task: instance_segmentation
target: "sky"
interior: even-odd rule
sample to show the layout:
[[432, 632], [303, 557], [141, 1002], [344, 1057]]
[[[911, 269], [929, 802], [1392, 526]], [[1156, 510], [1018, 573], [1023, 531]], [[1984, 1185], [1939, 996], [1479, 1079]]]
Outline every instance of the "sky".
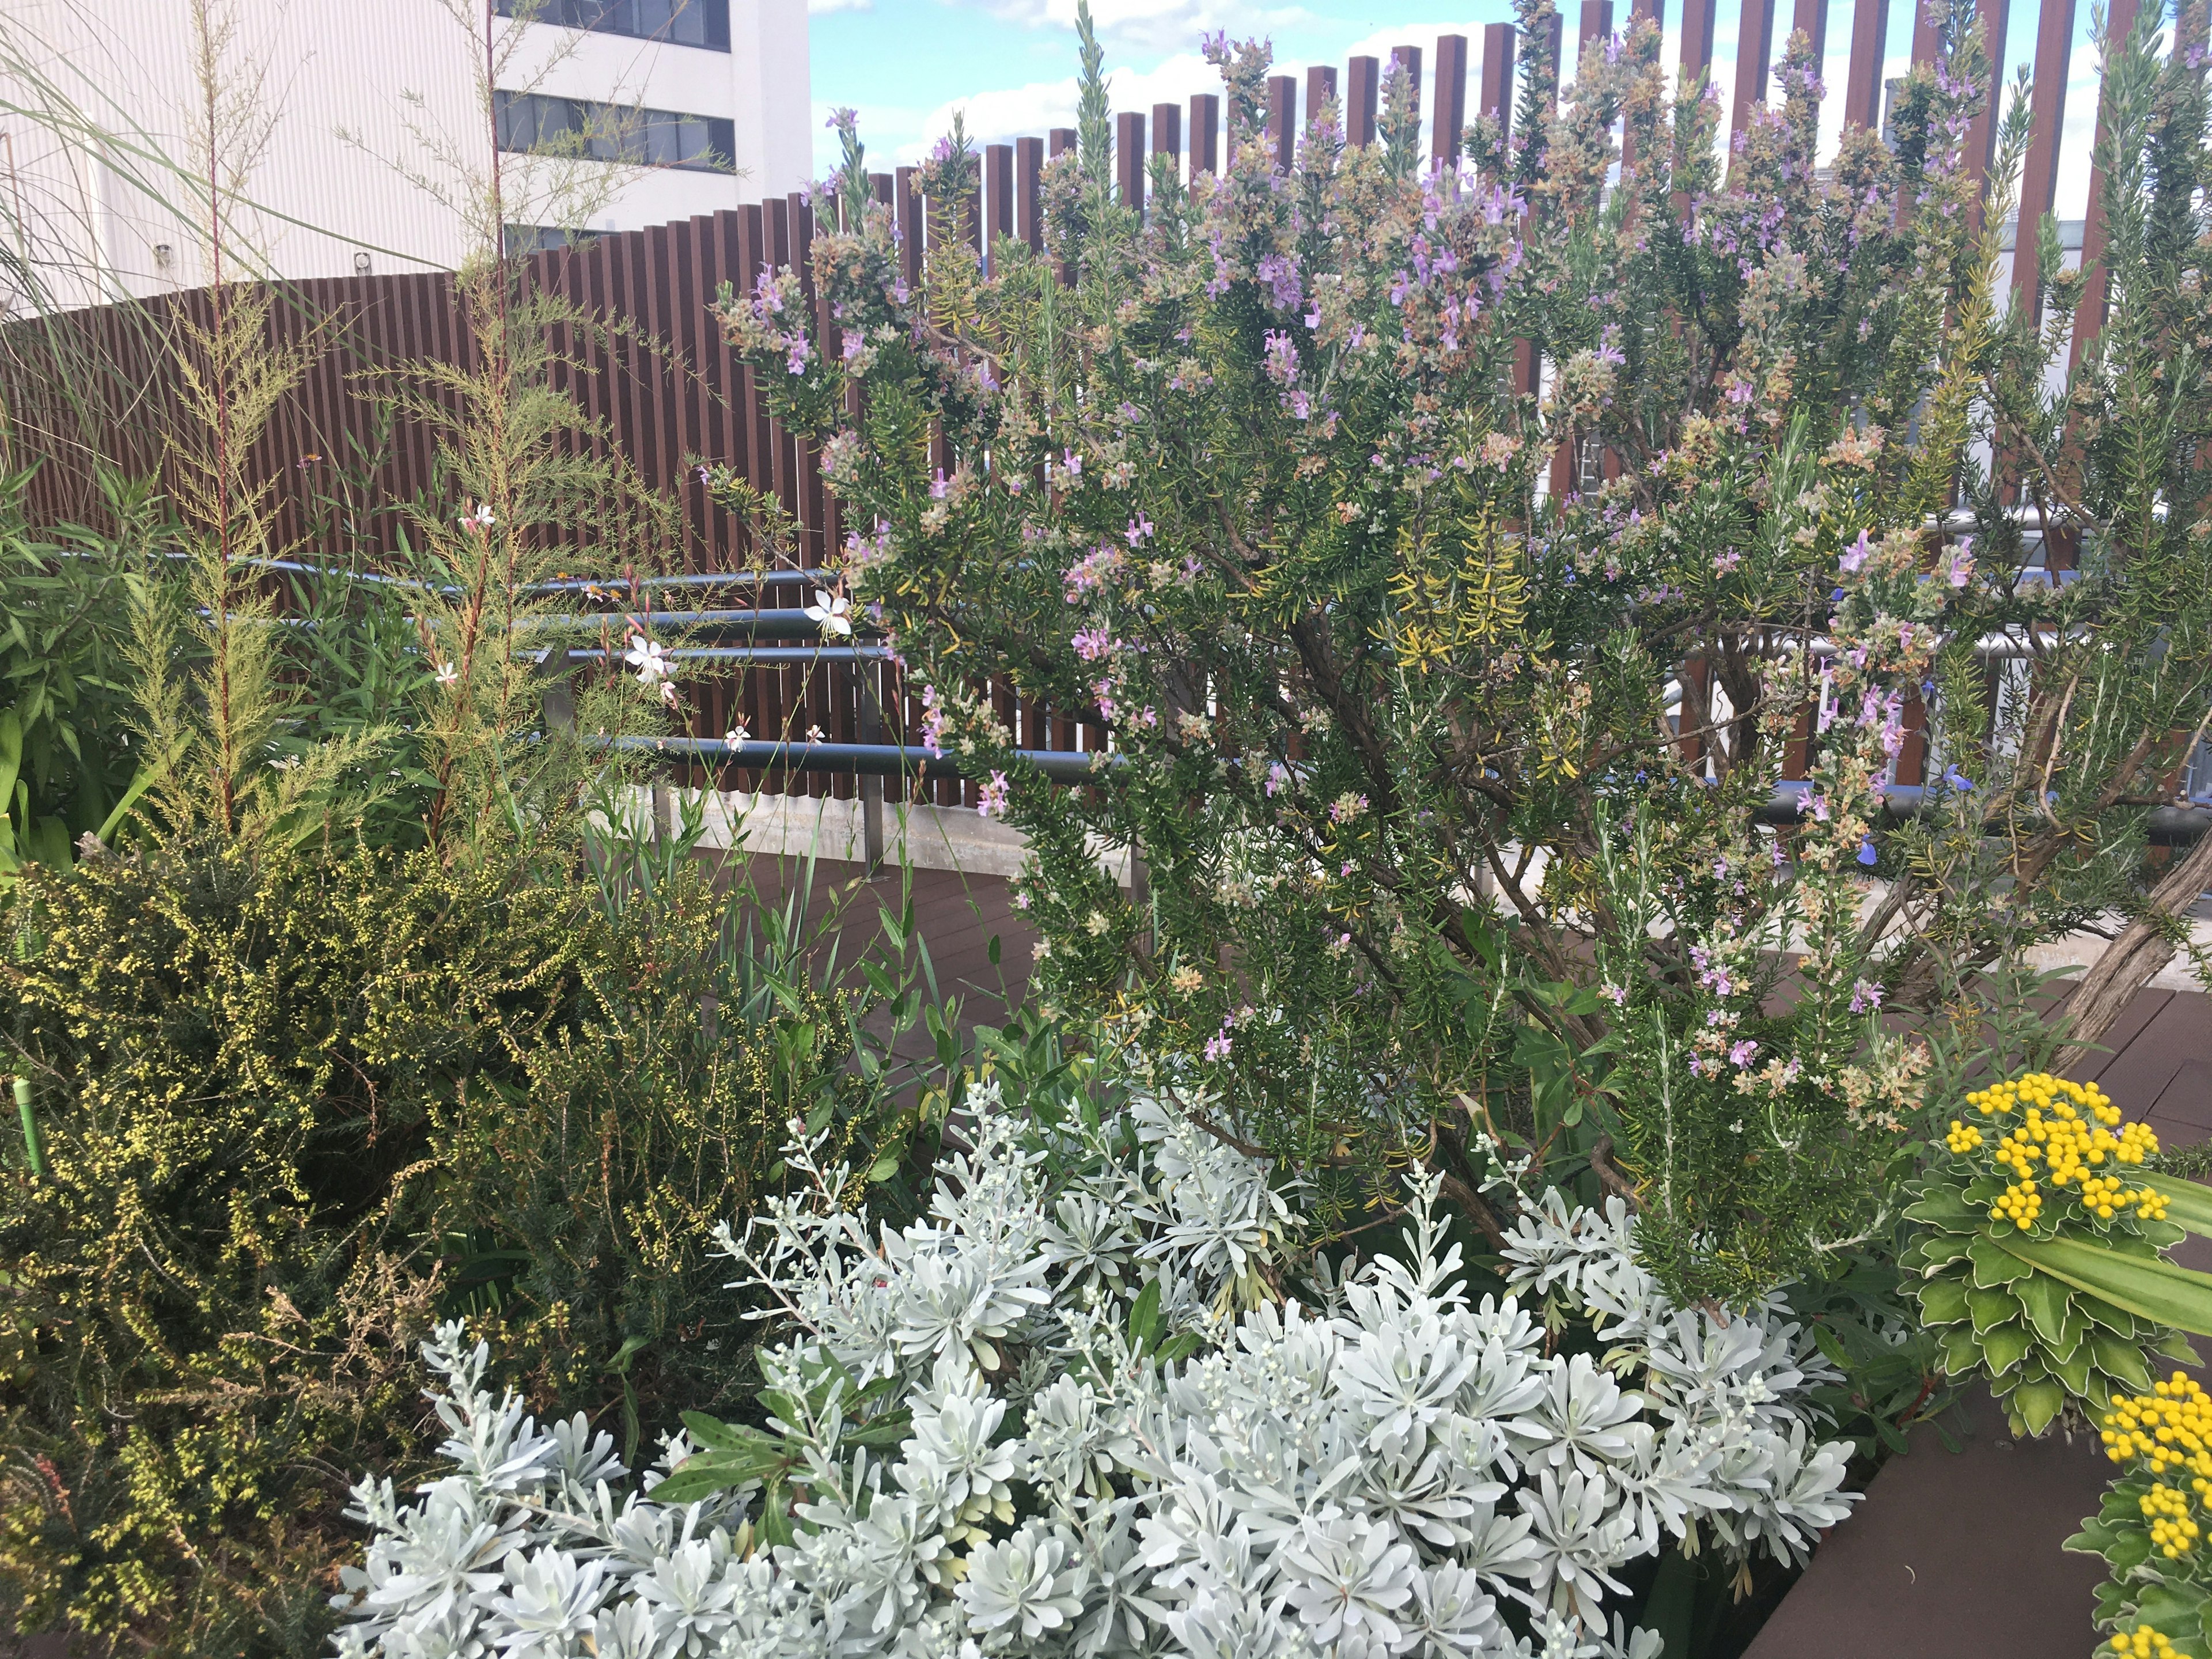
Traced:
[[[854, 106], [873, 167], [916, 162], [960, 110], [979, 144], [1074, 125], [1077, 58], [1073, 0], [809, 0], [817, 170], [827, 173], [836, 157], [836, 141], [823, 125], [834, 106]], [[1440, 33], [1469, 39], [1471, 78], [1484, 25], [1513, 19], [1509, 0], [1382, 0], [1235, 4], [1224, 0], [1093, 0], [1115, 108], [1139, 110], [1220, 88], [1199, 51], [1201, 34], [1218, 29], [1272, 40], [1279, 71], [1299, 76], [1310, 63], [1341, 64], [1356, 54], [1384, 58], [1392, 45], [1419, 46], [1428, 73]], [[2077, 4], [2075, 46], [2062, 143], [2057, 211], [2062, 219], [2080, 217], [2087, 197], [2088, 154], [2094, 115], [2094, 59], [2087, 3]], [[1831, 151], [1837, 139], [1856, 0], [1831, 0], [1824, 77], [1832, 92], [1823, 139]], [[1741, 7], [1732, 0], [1717, 0], [1713, 78], [1726, 94], [1732, 90]], [[2033, 58], [2040, 0], [2013, 0], [2004, 57], [2007, 70]], [[1911, 0], [1890, 0], [1887, 75], [1902, 74], [1910, 55]], [[1668, 0], [1663, 62], [1678, 61], [1681, 0]], [[1791, 0], [1778, 0], [1778, 54]], [[1626, 18], [1628, 0], [1615, 0], [1616, 24]], [[1571, 32], [1579, 5], [1563, 3]]]

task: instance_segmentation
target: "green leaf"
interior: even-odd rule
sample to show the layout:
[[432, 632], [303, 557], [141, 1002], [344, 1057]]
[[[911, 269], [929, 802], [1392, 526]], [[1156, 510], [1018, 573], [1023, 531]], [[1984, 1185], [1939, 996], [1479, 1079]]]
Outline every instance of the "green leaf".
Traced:
[[1970, 1242], [1969, 1255], [1972, 1263], [1972, 1283], [1978, 1287], [1989, 1290], [2030, 1277], [2034, 1271], [2025, 1261], [2004, 1250], [1995, 1240], [1984, 1234], [1978, 1234]]
[[1148, 1352], [1157, 1336], [1159, 1324], [1160, 1282], [1155, 1279], [1147, 1282], [1131, 1308], [1127, 1324], [1132, 1348], [1139, 1353]]
[[2203, 1362], [2197, 1352], [2184, 1334], [2175, 1331], [2166, 1333], [2157, 1340], [2148, 1345], [2146, 1352], [2178, 1361], [2191, 1368], [2200, 1366]]
[[2167, 1219], [2200, 1236], [2212, 1237], [2212, 1187], [2166, 1174], [2148, 1171], [2140, 1174], [2141, 1182], [2163, 1195], [2168, 1201]]
[[2017, 1237], [2000, 1241], [2002, 1248], [2074, 1287], [2100, 1297], [2140, 1317], [2197, 1334], [2212, 1336], [2212, 1275], [2187, 1270], [2161, 1258], [2125, 1255], [2096, 1243], [2063, 1237], [2039, 1240]]
[[911, 1431], [910, 1412], [901, 1410], [875, 1419], [862, 1426], [846, 1430], [841, 1437], [841, 1443], [861, 1445], [877, 1449], [902, 1443]]
[[2148, 1392], [2152, 1385], [2152, 1376], [2138, 1346], [2131, 1340], [2094, 1331], [2089, 1346], [2097, 1369], [2139, 1394]]
[[1948, 1187], [1931, 1188], [1920, 1200], [1904, 1210], [1905, 1218], [1953, 1232], [1975, 1232], [1987, 1218], [1986, 1212], [1972, 1210], [1956, 1188]]
[[1946, 1325], [1956, 1323], [1969, 1317], [1966, 1286], [1957, 1280], [1946, 1278], [1926, 1280], [1917, 1287], [1924, 1324]]
[[[2054, 1346], [2060, 1346], [2069, 1310], [2069, 1287], [2056, 1279], [2030, 1270], [2018, 1276], [2011, 1289], [2020, 1301], [2038, 1335]], [[1990, 1250], [2021, 1267], [2027, 1265], [1992, 1243]], [[1977, 1264], [1978, 1279], [1979, 1260]]]
[[1982, 1348], [1969, 1325], [1961, 1324], [1949, 1328], [1942, 1333], [1941, 1344], [1944, 1356], [1943, 1367], [1948, 1376], [1962, 1378], [1976, 1375], [1982, 1368]]
[[714, 1452], [745, 1452], [764, 1443], [773, 1445], [780, 1443], [750, 1425], [727, 1424], [699, 1412], [687, 1410], [679, 1414], [688, 1433], [703, 1448]]
[[111, 843], [138, 802], [154, 781], [156, 775], [156, 769], [149, 768], [140, 773], [126, 790], [114, 808], [102, 822], [94, 833], [102, 843]]
[[2071, 1397], [2086, 1398], [2089, 1391], [2093, 1351], [2089, 1345], [2078, 1340], [2064, 1358], [2051, 1358], [2052, 1373], [2064, 1385]]
[[1989, 1330], [1978, 1332], [1989, 1374], [1992, 1378], [2002, 1376], [2028, 1355], [2033, 1340], [2028, 1331], [2020, 1324], [2006, 1324]]
[[2029, 1435], [2039, 1437], [2064, 1406], [2067, 1396], [2065, 1389], [2057, 1382], [2047, 1380], [2023, 1384], [2011, 1395], [2008, 1403], [2024, 1421]]
[[[1917, 1266], [1928, 1272], [1936, 1272], [1969, 1255], [1973, 1237], [1953, 1233], [1936, 1233], [1921, 1237], [1900, 1258], [1900, 1267]], [[1905, 1258], [1916, 1255], [1918, 1261], [1911, 1262]]]
[[1977, 1335], [1984, 1337], [1993, 1328], [2020, 1319], [2023, 1310], [2018, 1298], [2004, 1289], [1970, 1288], [1966, 1293], [1966, 1298]]

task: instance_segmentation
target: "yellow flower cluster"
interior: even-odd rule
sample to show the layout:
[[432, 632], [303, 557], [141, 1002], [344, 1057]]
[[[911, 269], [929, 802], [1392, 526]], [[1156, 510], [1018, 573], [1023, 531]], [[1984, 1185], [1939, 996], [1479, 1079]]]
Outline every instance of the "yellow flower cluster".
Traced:
[[2041, 1213], [2042, 1200], [2033, 1180], [2015, 1182], [2007, 1188], [1990, 1207], [1991, 1218], [2008, 1219], [2022, 1229], [2029, 1228]]
[[2188, 1494], [2175, 1487], [2161, 1485], [2154, 1486], [2139, 1498], [2140, 1510], [2149, 1522], [2152, 1545], [2167, 1559], [2174, 1559], [2195, 1548], [2202, 1535], [2202, 1527], [2193, 1519]]
[[2169, 1380], [2156, 1383], [2152, 1395], [2117, 1398], [2104, 1416], [2100, 1437], [2109, 1459], [2117, 1463], [2136, 1457], [2147, 1462], [2154, 1475], [2184, 1468], [2197, 1479], [2193, 1484], [2201, 1499], [2212, 1491], [2212, 1395], [2185, 1372], [2176, 1370]]
[[2124, 1656], [2124, 1659], [2173, 1659], [2177, 1650], [2168, 1638], [2145, 1624], [2132, 1632], [2116, 1634], [2111, 1639], [2110, 1652], [2116, 1656]]
[[[2130, 1123], [2113, 1132], [2122, 1113], [2095, 1084], [2084, 1085], [2039, 1072], [1969, 1093], [1966, 1101], [1989, 1117], [2005, 1118], [2019, 1109], [2024, 1115], [1996, 1142], [1990, 1162], [2018, 1177], [1990, 1207], [1990, 1216], [2027, 1227], [2042, 1210], [2039, 1172], [2055, 1188], [2075, 1187], [2082, 1206], [2091, 1215], [2108, 1221], [2129, 1208], [2141, 1219], [2163, 1219], [2168, 1200], [2150, 1186], [2130, 1189], [2116, 1175], [2092, 1173], [2101, 1165], [2139, 1165], [2159, 1148], [2156, 1136], [2146, 1123]], [[1978, 1128], [1954, 1119], [1945, 1142], [1954, 1155], [1973, 1151], [1984, 1143]]]

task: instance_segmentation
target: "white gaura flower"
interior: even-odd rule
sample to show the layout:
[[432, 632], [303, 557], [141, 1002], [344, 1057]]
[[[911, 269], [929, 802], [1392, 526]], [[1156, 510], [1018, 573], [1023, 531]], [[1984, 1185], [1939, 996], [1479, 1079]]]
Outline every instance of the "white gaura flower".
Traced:
[[815, 603], [805, 607], [804, 613], [809, 619], [817, 623], [825, 635], [835, 637], [849, 637], [853, 632], [850, 603], [847, 599], [829, 590], [817, 588], [815, 592]]
[[459, 521], [464, 528], [477, 533], [486, 533], [495, 525], [496, 520], [489, 505], [479, 504], [472, 513], [461, 515]]
[[448, 685], [456, 682], [459, 677], [457, 666], [450, 661], [439, 663], [435, 671], [436, 681], [439, 685]]
[[665, 647], [659, 641], [651, 640], [641, 634], [633, 634], [624, 659], [628, 665], [635, 670], [640, 684], [650, 688], [670, 679], [671, 676]]

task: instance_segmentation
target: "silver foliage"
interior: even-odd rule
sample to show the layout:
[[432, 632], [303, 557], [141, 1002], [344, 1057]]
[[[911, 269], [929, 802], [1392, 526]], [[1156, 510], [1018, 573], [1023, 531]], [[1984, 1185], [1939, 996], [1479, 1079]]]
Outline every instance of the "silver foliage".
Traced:
[[[1778, 1304], [1730, 1318], [1670, 1308], [1634, 1259], [1626, 1210], [1571, 1210], [1556, 1191], [1520, 1217], [1508, 1253], [1511, 1296], [1470, 1298], [1427, 1184], [1412, 1182], [1404, 1249], [1337, 1279], [1315, 1270], [1310, 1303], [1279, 1291], [1305, 1269], [1285, 1186], [1273, 1171], [1201, 1131], [1171, 1098], [1139, 1097], [1133, 1135], [1040, 1131], [984, 1094], [968, 1152], [949, 1160], [922, 1221], [876, 1234], [835, 1201], [848, 1175], [793, 1148], [814, 1194], [779, 1202], [726, 1249], [789, 1328], [761, 1363], [770, 1386], [816, 1401], [775, 1426], [803, 1458], [793, 1542], [755, 1548], [750, 1486], [684, 1505], [655, 1502], [651, 1488], [693, 1449], [678, 1436], [640, 1483], [580, 1419], [544, 1425], [484, 1386], [485, 1353], [449, 1325], [427, 1346], [451, 1469], [403, 1504], [386, 1482], [356, 1488], [356, 1512], [373, 1534], [363, 1565], [344, 1571], [343, 1659], [981, 1659], [989, 1655], [1343, 1659], [1650, 1659], [1657, 1643], [1611, 1611], [1623, 1565], [1674, 1543], [1794, 1559], [1849, 1510], [1844, 1444], [1820, 1443], [1803, 1396], [1823, 1362]], [[1164, 1333], [1195, 1340], [1188, 1356], [1161, 1364], [1131, 1313], [1151, 1285]], [[912, 1418], [884, 1454], [848, 1442], [860, 1424], [902, 1406]], [[1544, 1318], [1595, 1329], [1602, 1352], [1551, 1353]], [[866, 1405], [841, 1385], [806, 1396], [830, 1358], [860, 1387], [890, 1379]]]

